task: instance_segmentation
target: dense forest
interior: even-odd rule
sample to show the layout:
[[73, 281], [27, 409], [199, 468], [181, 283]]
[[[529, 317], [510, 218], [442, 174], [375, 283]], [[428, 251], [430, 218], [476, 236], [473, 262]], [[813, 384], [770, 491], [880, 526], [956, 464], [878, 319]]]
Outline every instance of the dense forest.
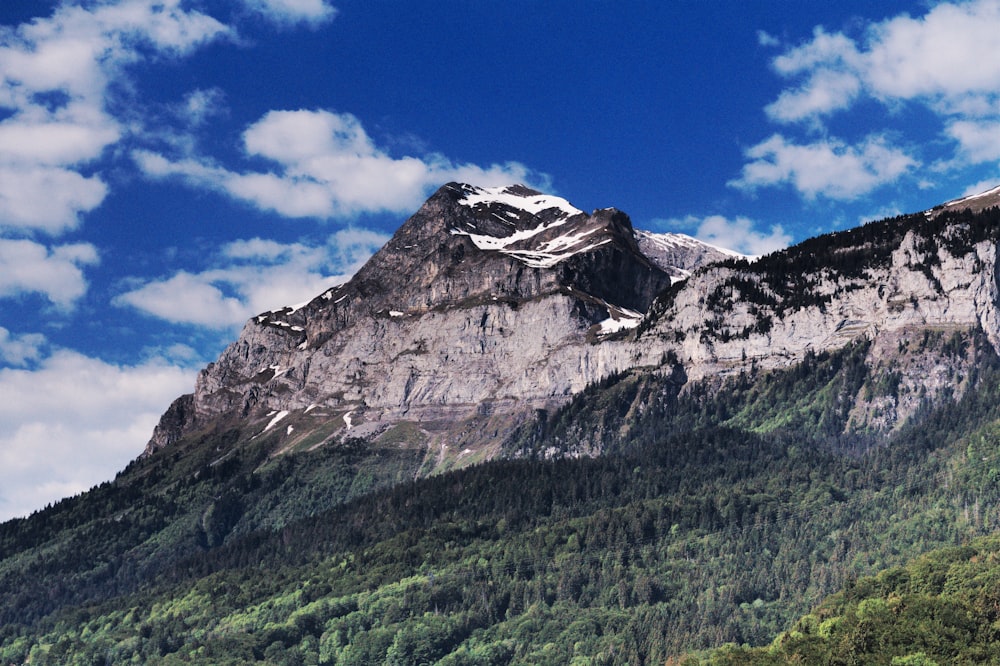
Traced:
[[766, 665], [803, 663], [819, 666], [858, 663], [891, 666], [927, 666], [996, 663], [1000, 657], [1000, 539], [994, 536], [978, 539], [965, 545], [937, 550], [918, 558], [904, 566], [887, 569], [874, 576], [849, 581], [844, 590], [832, 596], [765, 648], [729, 645], [701, 657], [690, 655], [674, 662], [683, 666]]
[[[812, 636], [856, 636], [857, 609], [870, 594], [882, 594], [889, 613], [891, 592], [865, 581], [936, 547], [955, 546], [993, 532], [1000, 521], [1000, 361], [978, 334], [968, 332], [945, 341], [958, 352], [979, 351], [976, 373], [962, 397], [929, 404], [905, 427], [889, 435], [850, 431], [845, 396], [886, 389], [865, 363], [866, 342], [810, 357], [788, 370], [701, 383], [681, 390], [677, 376], [624, 373], [590, 388], [558, 412], [542, 414], [511, 442], [510, 458], [416, 480], [423, 453], [394, 432], [373, 443], [354, 442], [272, 458], [266, 437], [232, 449], [239, 432], [205, 432], [159, 454], [137, 460], [114, 481], [0, 529], [0, 662], [34, 664], [179, 663], [364, 664], [631, 664], [706, 659], [711, 663], [785, 663], [808, 650], [834, 649]], [[599, 433], [607, 454], [596, 458], [552, 455]], [[912, 650], [901, 640], [894, 655], [915, 664], [944, 653], [919, 645]], [[695, 652], [725, 643], [735, 646], [705, 657]], [[836, 629], [827, 620], [852, 613]]]

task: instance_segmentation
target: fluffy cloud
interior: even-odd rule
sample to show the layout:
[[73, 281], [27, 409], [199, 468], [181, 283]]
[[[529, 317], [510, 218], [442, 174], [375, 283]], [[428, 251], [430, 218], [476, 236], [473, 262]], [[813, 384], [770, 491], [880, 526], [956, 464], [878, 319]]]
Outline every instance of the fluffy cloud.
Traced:
[[279, 24], [304, 24], [316, 26], [332, 19], [336, 14], [336, 10], [330, 6], [323, 0], [245, 0], [246, 6]]
[[785, 123], [827, 113], [847, 107], [860, 92], [861, 84], [857, 75], [857, 63], [860, 57], [853, 41], [843, 35], [830, 35], [821, 29], [817, 29], [811, 42], [791, 50], [776, 58], [773, 64], [776, 71], [786, 77], [804, 76], [805, 80], [798, 88], [782, 92], [778, 99], [764, 110], [773, 118]]
[[27, 293], [38, 293], [44, 296], [57, 307], [68, 308], [85, 293], [87, 284], [81, 268], [98, 263], [98, 254], [94, 246], [84, 243], [62, 245], [50, 248], [30, 240], [10, 240], [0, 239], [0, 296], [17, 296]]
[[46, 340], [42, 334], [33, 334], [15, 335], [5, 328], [0, 326], [0, 363], [15, 366], [25, 366], [30, 362], [40, 359]]
[[[195, 370], [153, 360], [136, 366], [117, 366], [68, 351], [59, 351], [42, 361], [40, 367], [31, 371], [20, 369], [0, 369], [0, 521], [27, 514], [45, 504], [82, 491], [110, 478], [141, 452], [161, 414], [175, 397], [192, 390]], [[8, 337], [0, 329], [0, 352], [10, 349]], [[23, 336], [20, 342], [31, 345]]]
[[819, 141], [804, 145], [793, 143], [780, 135], [775, 135], [746, 151], [746, 155], [751, 161], [744, 165], [741, 177], [730, 182], [732, 186], [751, 191], [764, 186], [790, 184], [809, 199], [819, 196], [842, 200], [851, 199], [869, 192], [879, 186], [893, 181], [917, 165], [917, 161], [901, 150], [893, 147], [880, 137], [869, 137], [862, 145], [850, 146], [835, 140]]
[[903, 15], [872, 27], [860, 74], [873, 95], [885, 99], [903, 99], [926, 98], [941, 104], [944, 110], [965, 108], [969, 97], [988, 97], [995, 101], [1000, 93], [1000, 62], [996, 57], [1000, 44], [1000, 5], [994, 0], [980, 0], [966, 3], [942, 3], [936, 6], [924, 17], [914, 18]]
[[[866, 26], [857, 38], [817, 28], [809, 41], [788, 49], [773, 60], [773, 69], [792, 83], [764, 110], [773, 121], [787, 125], [801, 123], [808, 131], [823, 130], [826, 120], [835, 113], [847, 111], [862, 101], [881, 103], [887, 110], [886, 125], [901, 128], [905, 112], [909, 109], [940, 119], [942, 135], [955, 150], [954, 158], [934, 160], [936, 170], [954, 171], [1000, 159], [1000, 61], [1000, 4], [993, 0], [938, 3], [923, 16], [913, 17], [905, 14]], [[745, 188], [790, 183], [807, 197], [823, 195], [844, 200], [860, 196], [916, 167], [920, 160], [880, 138], [842, 139], [827, 138], [798, 145], [781, 137], [773, 137], [748, 151], [749, 162], [733, 185]]]
[[995, 56], [1000, 48], [1000, 5], [993, 0], [980, 0], [966, 3], [941, 3], [919, 19], [904, 15], [869, 26], [862, 39], [856, 40], [840, 33], [830, 34], [819, 27], [809, 42], [789, 50], [774, 60], [774, 69], [783, 76], [804, 79], [798, 88], [785, 92], [767, 109], [774, 119], [786, 122], [800, 120], [847, 107], [862, 93], [888, 103], [916, 100], [944, 113], [959, 112], [966, 113], [975, 108], [997, 112], [995, 103], [1000, 95], [1000, 63]]
[[193, 186], [216, 190], [264, 210], [274, 211], [286, 217], [351, 217], [360, 213], [384, 211], [409, 212], [418, 207], [432, 189], [450, 180], [458, 180], [484, 186], [522, 182], [544, 182], [546, 178], [515, 162], [485, 167], [467, 164], [456, 164], [441, 155], [395, 158], [377, 146], [354, 115], [321, 110], [271, 111], [243, 133], [243, 147], [248, 157], [265, 159], [275, 165], [275, 170], [266, 172], [238, 172], [217, 165], [206, 159], [181, 158], [174, 159], [149, 151], [135, 151], [134, 156], [141, 169], [151, 177], [179, 177]]
[[78, 224], [79, 215], [98, 207], [108, 192], [101, 177], [80, 173], [81, 166], [94, 161], [123, 135], [122, 124], [106, 111], [111, 84], [121, 78], [124, 67], [143, 58], [148, 52], [179, 56], [230, 32], [227, 27], [205, 14], [182, 8], [180, 0], [126, 0], [81, 6], [61, 5], [50, 18], [39, 19], [0, 33], [0, 107], [9, 112], [0, 125], [0, 228], [23, 228], [57, 234]]
[[21, 167], [0, 164], [0, 231], [29, 230], [57, 234], [77, 226], [80, 212], [91, 210], [102, 202], [107, 192], [107, 185], [97, 176], [86, 177], [71, 169], [38, 165]]
[[198, 273], [179, 272], [165, 279], [149, 281], [117, 297], [115, 303], [121, 306], [128, 306], [168, 321], [217, 328], [238, 326], [254, 315], [277, 308], [308, 301], [330, 287], [346, 280], [389, 238], [385, 235], [363, 230], [342, 230], [332, 236], [326, 246], [314, 247], [300, 243], [284, 244], [262, 239], [236, 241], [225, 246], [217, 259], [220, 267]]
[[989, 162], [1000, 160], [1000, 118], [989, 120], [964, 120], [952, 122], [947, 128], [947, 134], [959, 144], [961, 152], [971, 161], [976, 163]]

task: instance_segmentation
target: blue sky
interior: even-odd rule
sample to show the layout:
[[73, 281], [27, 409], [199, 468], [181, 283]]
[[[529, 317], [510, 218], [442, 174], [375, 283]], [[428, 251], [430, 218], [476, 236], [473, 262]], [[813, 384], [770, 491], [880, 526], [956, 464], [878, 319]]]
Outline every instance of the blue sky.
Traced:
[[636, 227], [688, 233], [747, 253], [763, 253], [813, 235], [931, 206], [1000, 182], [1000, 1], [898, 2], [677, 1], [661, 2], [439, 0], [433, 3], [342, 0], [2, 0], [0, 18], [0, 519], [23, 514], [109, 478], [142, 450], [158, 417], [174, 397], [192, 390], [197, 370], [216, 356], [251, 315], [308, 299], [352, 273], [435, 188], [452, 179], [487, 185], [523, 182], [562, 196], [584, 210], [614, 205], [630, 214]]

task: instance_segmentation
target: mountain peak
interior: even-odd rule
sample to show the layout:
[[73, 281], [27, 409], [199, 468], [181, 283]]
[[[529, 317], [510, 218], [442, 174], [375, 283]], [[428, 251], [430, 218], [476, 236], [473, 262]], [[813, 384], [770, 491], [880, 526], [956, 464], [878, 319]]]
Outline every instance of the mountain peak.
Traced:
[[520, 184], [490, 188], [456, 184], [448, 184], [447, 188], [458, 188], [466, 194], [459, 202], [460, 204], [474, 208], [486, 207], [488, 209], [499, 206], [506, 208], [507, 212], [516, 211], [530, 215], [550, 217], [554, 215], [564, 218], [582, 214], [584, 213], [562, 198], [537, 191]]
[[478, 250], [501, 253], [533, 268], [550, 268], [562, 261], [578, 254], [590, 251], [614, 241], [616, 237], [631, 237], [631, 223], [624, 224], [611, 213], [602, 215], [600, 210], [589, 216], [562, 198], [545, 194], [521, 185], [487, 188], [449, 183], [445, 188], [461, 194], [456, 203], [471, 210], [472, 215], [457, 215], [452, 218], [449, 234], [468, 237]]
[[304, 434], [321, 415], [357, 435], [359, 428], [383, 429], [403, 419], [424, 422], [458, 422], [475, 415], [484, 403], [515, 412], [559, 402], [626, 363], [616, 357], [621, 351], [589, 353], [596, 342], [619, 337], [637, 325], [657, 295], [671, 284], [671, 277], [640, 251], [628, 215], [611, 207], [585, 214], [564, 199], [517, 185], [492, 189], [452, 183], [440, 188], [347, 283], [329, 290], [301, 308], [286, 308], [255, 317], [220, 358], [201, 373], [194, 397], [179, 404], [154, 437], [150, 450], [162, 447], [205, 422], [233, 417], [262, 422], [284, 412], [300, 415], [302, 423], [289, 423]]

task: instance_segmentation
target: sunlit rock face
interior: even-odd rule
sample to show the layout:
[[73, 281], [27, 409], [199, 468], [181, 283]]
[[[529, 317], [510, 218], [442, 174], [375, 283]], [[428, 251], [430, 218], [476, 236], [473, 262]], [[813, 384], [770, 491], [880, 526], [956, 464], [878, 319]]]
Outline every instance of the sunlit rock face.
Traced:
[[440, 189], [349, 282], [326, 292], [304, 306], [265, 313], [247, 323], [238, 340], [201, 373], [185, 419], [169, 418], [149, 445], [155, 450], [188, 430], [222, 416], [259, 419], [284, 411], [350, 415], [351, 428], [408, 419], [424, 422], [461, 419], [484, 412], [517, 411], [559, 403], [593, 381], [648, 360], [622, 338], [637, 325], [657, 294], [671, 284], [671, 275], [640, 251], [628, 216], [610, 207], [588, 215], [561, 199], [518, 186], [487, 189], [452, 183]]
[[850, 427], [882, 429], [897, 427], [928, 397], [959, 394], [974, 358], [970, 353], [937, 361], [949, 335], [981, 330], [994, 347], [1000, 347], [995, 231], [947, 211], [897, 218], [814, 239], [766, 257], [749, 258], [681, 236], [634, 231], [627, 215], [611, 207], [586, 214], [563, 199], [520, 186], [484, 188], [452, 183], [437, 191], [351, 280], [303, 305], [264, 313], [249, 321], [236, 341], [200, 374], [194, 394], [179, 399], [163, 419], [146, 451], [152, 452], [197, 429], [225, 423], [257, 424], [258, 433], [280, 430], [289, 441], [318, 446], [350, 436], [373, 438], [399, 422], [417, 423], [424, 442], [436, 446], [500, 441], [511, 424], [525, 421], [534, 410], [555, 408], [591, 383], [626, 370], [670, 373], [690, 381], [790, 366], [809, 354], [837, 349], [857, 339], [872, 341], [867, 362], [874, 372], [893, 372], [895, 395], [858, 395]]

